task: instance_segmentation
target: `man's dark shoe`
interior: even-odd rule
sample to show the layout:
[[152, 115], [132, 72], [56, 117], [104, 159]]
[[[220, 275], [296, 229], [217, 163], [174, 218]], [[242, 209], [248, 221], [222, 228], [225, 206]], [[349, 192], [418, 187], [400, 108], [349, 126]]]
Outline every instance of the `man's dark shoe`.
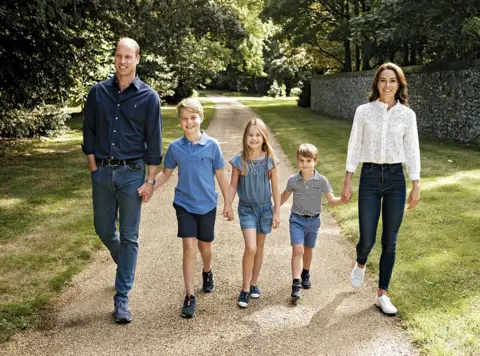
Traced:
[[291, 294], [292, 302], [295, 303], [300, 299], [301, 299], [301, 289], [302, 287], [300, 281], [296, 280], [292, 285], [292, 292]]
[[114, 316], [115, 322], [120, 323], [127, 323], [131, 321], [132, 319], [131, 313], [129, 310], [128, 305], [128, 301], [119, 300], [115, 300], [114, 305]]
[[214, 290], [215, 286], [213, 272], [211, 269], [210, 272], [204, 272], [202, 273], [203, 281], [203, 291], [206, 293], [210, 293]]
[[311, 287], [310, 274], [308, 273], [303, 273], [302, 271], [301, 278], [301, 284], [304, 289], [310, 289]]
[[248, 307], [248, 305], [250, 297], [250, 293], [242, 290], [239, 296], [237, 304], [242, 308], [244, 308]]
[[186, 295], [185, 298], [182, 309], [181, 314], [182, 317], [186, 318], [190, 318], [194, 317], [195, 313], [196, 300], [195, 296], [191, 295]]

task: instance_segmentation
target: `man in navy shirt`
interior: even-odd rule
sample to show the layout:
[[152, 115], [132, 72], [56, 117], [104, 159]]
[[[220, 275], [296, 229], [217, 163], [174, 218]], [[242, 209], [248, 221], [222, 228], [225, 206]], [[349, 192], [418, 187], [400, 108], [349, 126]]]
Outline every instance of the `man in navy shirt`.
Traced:
[[136, 67], [139, 62], [139, 45], [131, 38], [121, 38], [118, 43], [115, 54], [115, 74], [112, 78], [97, 84], [90, 90], [84, 110], [83, 135], [84, 140], [83, 151], [87, 156], [89, 168], [91, 172], [95, 231], [109, 250], [117, 266], [115, 285], [116, 291], [114, 298], [114, 316], [116, 322], [130, 322], [132, 317], [128, 307], [128, 294], [133, 285], [138, 252], [138, 233], [140, 220], [142, 199], [137, 194], [138, 187], [152, 195], [156, 172], [162, 160], [161, 145], [162, 122], [160, 108], [160, 102], [158, 94], [136, 76]]

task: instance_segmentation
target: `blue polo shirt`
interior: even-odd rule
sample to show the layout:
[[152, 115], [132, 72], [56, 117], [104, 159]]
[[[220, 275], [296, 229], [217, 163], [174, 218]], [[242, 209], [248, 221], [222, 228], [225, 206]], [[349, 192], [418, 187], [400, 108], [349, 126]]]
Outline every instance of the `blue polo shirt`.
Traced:
[[181, 206], [189, 212], [195, 214], [205, 214], [215, 208], [217, 205], [218, 194], [215, 190], [215, 184], [214, 179], [216, 170], [223, 169], [225, 165], [221, 150], [217, 140], [208, 136], [203, 130], [199, 143], [193, 144], [184, 136], [170, 143], [164, 162], [164, 167], [170, 169], [175, 169], [178, 165], [178, 183], [175, 192], [174, 203]]

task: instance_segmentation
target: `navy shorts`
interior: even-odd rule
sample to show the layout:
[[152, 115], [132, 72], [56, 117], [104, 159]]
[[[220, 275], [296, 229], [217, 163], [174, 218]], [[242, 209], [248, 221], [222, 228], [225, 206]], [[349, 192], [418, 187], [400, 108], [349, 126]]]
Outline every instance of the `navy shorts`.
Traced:
[[241, 228], [242, 230], [247, 229], [256, 229], [256, 232], [260, 234], [266, 234], [270, 233], [272, 229], [273, 219], [272, 203], [270, 202], [263, 204], [249, 204], [240, 202], [238, 206], [238, 212]]
[[205, 214], [197, 214], [191, 213], [179, 205], [173, 203], [176, 213], [178, 224], [178, 232], [177, 236], [181, 238], [194, 237], [203, 242], [212, 242], [214, 239], [214, 230], [216, 215], [216, 208], [213, 209]]
[[294, 245], [301, 244], [311, 248], [315, 248], [318, 233], [320, 228], [321, 221], [319, 216], [312, 218], [306, 218], [296, 214], [292, 213], [290, 216], [289, 222], [291, 242], [292, 247]]

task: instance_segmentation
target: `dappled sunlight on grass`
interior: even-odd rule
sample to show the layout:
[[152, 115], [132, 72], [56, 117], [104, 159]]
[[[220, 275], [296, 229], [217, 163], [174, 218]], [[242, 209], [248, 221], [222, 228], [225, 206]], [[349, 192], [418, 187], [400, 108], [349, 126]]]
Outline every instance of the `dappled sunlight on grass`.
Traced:
[[[4, 158], [4, 163], [0, 168], [0, 248], [0, 322], [0, 341], [5, 340], [13, 331], [27, 327], [34, 323], [35, 315], [39, 308], [44, 307], [55, 295], [90, 259], [94, 251], [103, 246], [94, 231], [92, 212], [90, 174], [87, 167], [86, 157], [81, 150], [82, 135], [81, 128], [81, 115], [76, 115], [70, 122], [74, 129], [61, 137], [43, 142], [34, 140], [17, 151], [8, 153]], [[176, 115], [175, 107], [163, 107], [163, 153], [165, 154], [169, 143], [183, 134]], [[210, 123], [214, 110], [213, 105], [206, 103], [205, 108], [204, 128]]]
[[[421, 138], [420, 143], [422, 171], [422, 197], [418, 207], [405, 213], [398, 239], [397, 259], [390, 290], [392, 299], [400, 311], [401, 319], [422, 348], [434, 354], [472, 354], [480, 349], [479, 307], [480, 291], [480, 235], [480, 149]], [[319, 162], [316, 168], [329, 179], [336, 195], [340, 193], [344, 178], [346, 154], [351, 125], [351, 121], [333, 118], [315, 114], [309, 109], [299, 108], [293, 100], [274, 101], [261, 99], [249, 100], [241, 98], [242, 102], [252, 107], [269, 126], [292, 164], [296, 163], [296, 150], [299, 144], [307, 142], [314, 144], [319, 150]], [[358, 215], [357, 210], [358, 174], [354, 174], [352, 182], [354, 196], [350, 204], [326, 209], [335, 213], [343, 229], [345, 235], [352, 239], [352, 252], [358, 239]], [[367, 262], [369, 274], [376, 278], [381, 249], [381, 237], [382, 225], [380, 221], [377, 236], [377, 242]], [[410, 190], [411, 183], [407, 181], [407, 194]]]

